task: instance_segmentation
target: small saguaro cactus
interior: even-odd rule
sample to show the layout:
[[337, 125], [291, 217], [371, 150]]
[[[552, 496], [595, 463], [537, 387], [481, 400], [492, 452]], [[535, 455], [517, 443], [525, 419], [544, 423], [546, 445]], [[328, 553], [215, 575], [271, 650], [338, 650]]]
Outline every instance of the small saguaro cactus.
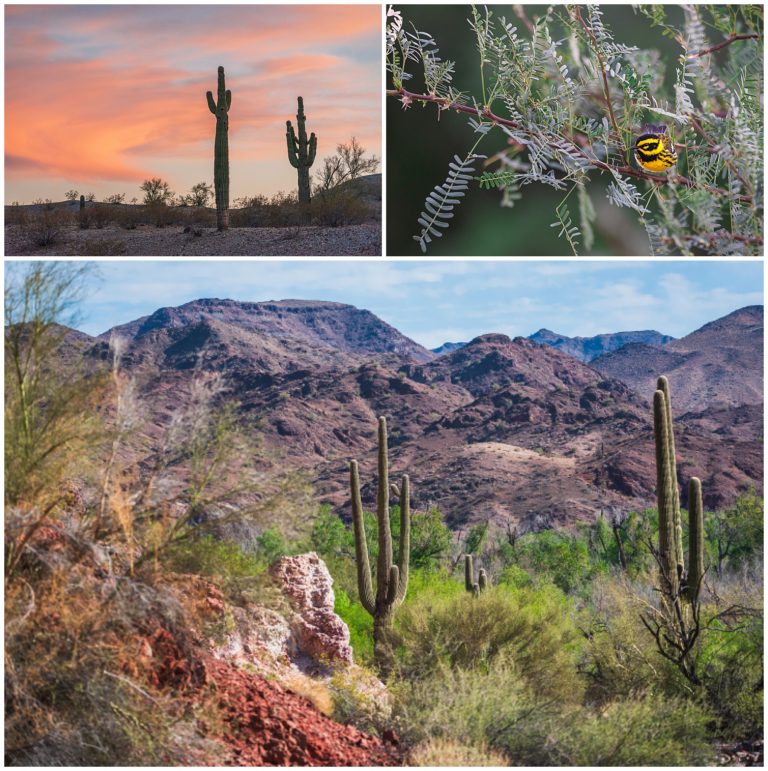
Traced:
[[474, 583], [474, 576], [473, 557], [469, 554], [464, 554], [465, 568], [465, 589], [476, 597], [487, 588], [488, 582], [486, 571], [482, 568], [479, 569], [478, 576], [478, 581]]
[[307, 139], [305, 123], [306, 119], [304, 113], [303, 98], [298, 96], [298, 111], [296, 116], [298, 128], [298, 139], [290, 120], [286, 122], [286, 135], [289, 160], [292, 166], [298, 170], [298, 196], [299, 202], [308, 204], [310, 200], [310, 190], [309, 169], [315, 161], [317, 145], [317, 139], [314, 133]]
[[[390, 656], [387, 636], [392, 624], [394, 610], [404, 600], [407, 590], [410, 547], [410, 491], [409, 476], [403, 475], [400, 489], [391, 490], [389, 482], [386, 418], [380, 417], [378, 423], [378, 488], [377, 497], [378, 555], [376, 574], [376, 590], [374, 594], [364, 523], [358, 464], [355, 460], [350, 461], [350, 482], [357, 567], [358, 587], [361, 604], [374, 618], [374, 653], [377, 664], [382, 668], [387, 668]], [[400, 528], [398, 565], [393, 564], [393, 552], [390, 522], [389, 493], [395, 491], [400, 501]]]
[[218, 66], [218, 79], [217, 100], [214, 101], [212, 91], [206, 93], [209, 110], [216, 116], [216, 126], [214, 152], [214, 182], [218, 230], [226, 230], [229, 226], [229, 167], [228, 144], [228, 114], [231, 104], [231, 91], [225, 88], [225, 74], [223, 66]]
[[667, 378], [663, 376], [658, 379], [653, 401], [657, 480], [657, 498], [659, 521], [659, 561], [662, 594], [667, 602], [674, 604], [682, 594], [692, 605], [697, 602], [704, 571], [704, 531], [701, 481], [694, 476], [689, 483], [689, 532], [688, 569], [686, 574], [682, 533], [680, 501], [677, 483], [675, 447], [673, 432], [670, 391]]
[[81, 194], [80, 196], [79, 207], [79, 211], [83, 211], [85, 207], [85, 196]]

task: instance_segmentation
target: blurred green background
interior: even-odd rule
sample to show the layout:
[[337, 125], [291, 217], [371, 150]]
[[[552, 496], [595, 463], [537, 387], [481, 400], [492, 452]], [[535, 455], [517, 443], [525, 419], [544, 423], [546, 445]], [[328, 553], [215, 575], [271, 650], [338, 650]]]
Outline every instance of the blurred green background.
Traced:
[[[418, 243], [411, 237], [421, 230], [416, 220], [423, 209], [423, 201], [434, 186], [444, 181], [454, 154], [463, 157], [475, 141], [466, 114], [442, 113], [439, 119], [436, 105], [422, 106], [416, 103], [404, 111], [398, 99], [387, 97], [387, 184], [387, 254], [391, 256], [421, 255]], [[557, 238], [557, 229], [548, 226], [556, 220], [555, 208], [566, 193], [539, 184], [522, 187], [522, 197], [512, 209], [500, 207], [501, 192], [472, 186], [445, 235], [429, 244], [428, 256], [551, 256], [572, 254], [566, 240]], [[410, 24], [433, 35], [443, 60], [455, 61], [454, 88], [477, 97], [481, 92], [475, 33], [469, 28], [470, 6], [460, 5], [394, 6], [402, 13], [406, 29], [412, 30]], [[597, 213], [594, 246], [590, 255], [647, 256], [650, 251], [647, 236], [633, 211], [610, 204], [604, 194], [608, 180], [594, 173], [587, 188]], [[613, 31], [617, 42], [658, 50], [666, 67], [665, 86], [673, 84], [680, 47], [629, 6], [601, 6], [604, 21]], [[518, 27], [518, 36], [531, 37], [511, 5], [490, 5], [495, 18], [504, 17]], [[506, 147], [506, 135], [495, 129], [483, 141], [478, 151], [489, 156]], [[424, 82], [414, 63], [408, 65], [413, 78], [405, 84], [409, 91], [422, 92]], [[682, 10], [676, 6], [667, 6], [668, 19], [676, 26], [682, 22]], [[545, 13], [546, 6], [524, 5], [525, 12], [530, 20]], [[577, 200], [574, 192], [568, 200], [574, 224], [579, 225]], [[551, 32], [555, 41], [566, 37], [566, 30], [557, 21]], [[500, 100], [494, 107], [498, 115], [507, 114]], [[585, 253], [582, 242], [579, 253]]]

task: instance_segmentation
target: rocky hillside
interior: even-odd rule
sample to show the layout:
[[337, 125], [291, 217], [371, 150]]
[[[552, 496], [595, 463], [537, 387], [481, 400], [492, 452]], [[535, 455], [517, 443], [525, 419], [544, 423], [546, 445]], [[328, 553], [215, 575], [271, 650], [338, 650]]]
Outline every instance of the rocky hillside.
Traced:
[[763, 306], [748, 306], [706, 325], [686, 336], [659, 346], [643, 344], [632, 344], [594, 360], [591, 364], [604, 375], [621, 379], [642, 393], [651, 392], [657, 374], [666, 374], [672, 387], [673, 403], [678, 411], [698, 411], [711, 407], [732, 407], [744, 404], [763, 404]]
[[643, 344], [657, 347], [674, 340], [671, 336], [662, 334], [654, 330], [633, 331], [603, 334], [590, 337], [570, 337], [545, 329], [541, 329], [528, 338], [539, 344], [546, 344], [564, 352], [584, 362], [590, 362], [600, 356], [632, 344]]
[[[114, 333], [125, 339], [124, 368], [137, 379], [158, 427], [186, 397], [196, 373], [221, 372], [225, 380], [224, 400], [235, 402], [244, 418], [258, 418], [264, 446], [285, 467], [305, 469], [322, 500], [347, 508], [347, 462], [352, 456], [360, 461], [366, 504], [374, 502], [376, 416], [388, 415], [393, 472], [411, 474], [416, 507], [438, 504], [453, 527], [483, 519], [563, 526], [590, 519], [605, 505], [636, 507], [652, 504], [654, 459], [649, 401], [656, 379], [637, 389], [552, 347], [498, 334], [481, 335], [460, 349], [437, 357], [367, 311], [333, 303], [290, 300], [266, 303], [241, 303], [228, 300], [201, 300], [176, 308], [165, 308], [88, 341], [79, 336], [76, 348], [90, 357], [106, 358], [109, 338]], [[692, 385], [684, 389], [672, 379], [680, 429], [679, 450], [683, 479], [695, 471], [703, 480], [707, 506], [725, 506], [751, 485], [762, 486], [762, 410], [726, 401], [682, 417], [685, 395], [698, 393]], [[688, 345], [691, 372], [711, 354], [692, 351], [697, 339], [712, 349], [720, 329], [725, 334], [719, 351], [731, 350], [733, 360], [741, 362], [743, 382], [759, 380], [756, 354], [736, 356], [740, 340], [731, 323], [718, 322], [674, 344], [676, 356]], [[689, 383], [708, 383], [704, 373], [687, 378]], [[755, 344], [752, 328], [745, 330], [746, 346]]]

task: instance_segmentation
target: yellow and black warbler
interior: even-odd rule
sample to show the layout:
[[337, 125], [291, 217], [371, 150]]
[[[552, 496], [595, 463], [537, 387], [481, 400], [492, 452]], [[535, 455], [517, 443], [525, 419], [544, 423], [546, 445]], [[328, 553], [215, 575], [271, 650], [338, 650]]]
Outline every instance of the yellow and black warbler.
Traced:
[[635, 156], [640, 166], [647, 171], [656, 172], [663, 172], [674, 166], [677, 160], [677, 155], [670, 137], [666, 132], [666, 126], [645, 126], [644, 131], [635, 142]]

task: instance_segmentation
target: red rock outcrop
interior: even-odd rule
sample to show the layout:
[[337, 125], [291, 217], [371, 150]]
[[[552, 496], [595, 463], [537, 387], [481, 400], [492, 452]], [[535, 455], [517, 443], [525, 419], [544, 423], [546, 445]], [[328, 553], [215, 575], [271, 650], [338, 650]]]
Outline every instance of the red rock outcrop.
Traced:
[[290, 598], [296, 612], [291, 624], [296, 644], [301, 652], [315, 660], [334, 660], [352, 663], [353, 659], [348, 626], [334, 613], [334, 596], [332, 586], [333, 581], [323, 561], [313, 552], [305, 554], [282, 558], [271, 566], [270, 573], [279, 580], [284, 594]]

